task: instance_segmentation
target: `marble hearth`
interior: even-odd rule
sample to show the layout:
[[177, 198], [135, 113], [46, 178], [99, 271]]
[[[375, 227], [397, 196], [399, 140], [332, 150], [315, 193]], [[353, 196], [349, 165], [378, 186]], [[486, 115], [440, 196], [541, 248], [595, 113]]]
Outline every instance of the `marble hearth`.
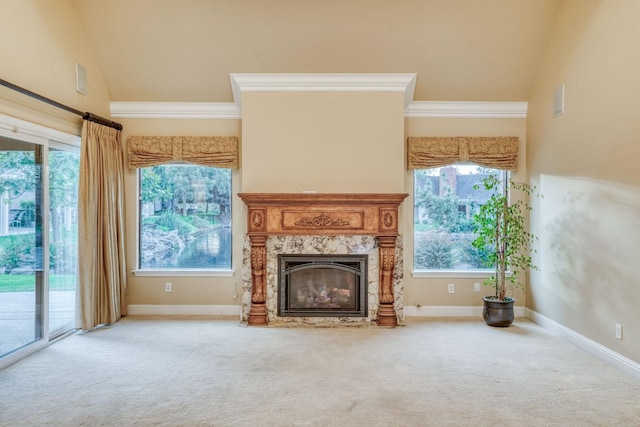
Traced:
[[[398, 234], [398, 208], [407, 194], [316, 194], [268, 193], [242, 193], [238, 195], [248, 206], [248, 232], [244, 239], [242, 279], [243, 283], [242, 315], [249, 325], [306, 324], [320, 325], [359, 324], [375, 323], [381, 326], [395, 326], [402, 317], [403, 305], [403, 291], [402, 268], [403, 260], [402, 241]], [[368, 277], [367, 317], [278, 317], [278, 255], [288, 255], [311, 254], [356, 254], [367, 255]]]

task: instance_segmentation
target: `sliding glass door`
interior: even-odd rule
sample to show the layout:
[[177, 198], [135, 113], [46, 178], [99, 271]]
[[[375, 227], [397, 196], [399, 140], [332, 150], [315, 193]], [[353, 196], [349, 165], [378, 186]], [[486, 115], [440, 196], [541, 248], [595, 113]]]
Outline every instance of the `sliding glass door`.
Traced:
[[79, 138], [6, 117], [0, 115], [0, 367], [6, 358], [28, 353], [46, 344], [49, 340], [74, 328], [77, 260], [77, 205], [79, 154]]
[[77, 259], [77, 208], [79, 157], [78, 149], [51, 142], [49, 152], [49, 302], [49, 334], [54, 336], [65, 332], [73, 327], [75, 318], [75, 310]]
[[0, 208], [2, 212], [0, 216], [0, 355], [11, 351], [43, 338], [44, 262], [42, 223], [42, 146], [10, 138], [0, 138]]

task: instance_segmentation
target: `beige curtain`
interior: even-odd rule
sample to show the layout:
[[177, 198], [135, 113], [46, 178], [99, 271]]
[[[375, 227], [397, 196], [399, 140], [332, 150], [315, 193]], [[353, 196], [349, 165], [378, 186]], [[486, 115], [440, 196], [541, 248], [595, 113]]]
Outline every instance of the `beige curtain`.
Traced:
[[121, 141], [121, 131], [89, 121], [84, 121], [83, 125], [80, 164], [78, 230], [79, 236], [79, 264], [78, 315], [77, 326], [85, 330], [90, 330], [99, 325], [115, 323], [126, 313], [125, 295], [126, 287], [124, 210], [124, 152]]
[[129, 168], [135, 168], [148, 167], [173, 162], [185, 162], [212, 167], [238, 169], [238, 137], [204, 136], [131, 136], [127, 139], [128, 151], [128, 160]]
[[408, 169], [423, 169], [444, 166], [458, 162], [470, 162], [481, 166], [499, 169], [517, 170], [519, 137], [409, 137], [407, 141], [408, 163]]

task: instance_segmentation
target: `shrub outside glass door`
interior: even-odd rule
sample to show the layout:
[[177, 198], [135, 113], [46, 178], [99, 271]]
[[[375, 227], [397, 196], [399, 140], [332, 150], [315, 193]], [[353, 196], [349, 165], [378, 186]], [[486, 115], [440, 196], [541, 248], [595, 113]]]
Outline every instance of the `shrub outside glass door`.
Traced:
[[9, 353], [43, 338], [44, 300], [44, 261], [42, 219], [43, 194], [42, 189], [42, 146], [32, 143], [4, 137], [0, 137], [0, 356]]

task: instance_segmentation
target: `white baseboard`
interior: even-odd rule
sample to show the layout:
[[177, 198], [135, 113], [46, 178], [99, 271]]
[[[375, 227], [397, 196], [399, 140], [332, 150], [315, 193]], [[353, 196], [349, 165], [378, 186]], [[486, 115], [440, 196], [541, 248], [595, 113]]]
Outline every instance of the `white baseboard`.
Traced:
[[[476, 317], [482, 318], [483, 306], [404, 306], [404, 317]], [[515, 306], [514, 311], [515, 317], [525, 317], [525, 306]]]
[[0, 358], [0, 370], [1, 370], [25, 358], [30, 355], [35, 353], [41, 350], [50, 344], [42, 340], [38, 341], [40, 342], [33, 343], [13, 352], [6, 355]]
[[640, 380], [640, 364], [590, 339], [531, 309], [526, 310], [527, 317], [540, 326], [557, 334], [564, 339], [579, 347], [588, 353], [608, 363]]
[[130, 304], [128, 307], [128, 315], [165, 315], [188, 316], [231, 316], [240, 318], [241, 309], [241, 305], [159, 305], [137, 304]]

